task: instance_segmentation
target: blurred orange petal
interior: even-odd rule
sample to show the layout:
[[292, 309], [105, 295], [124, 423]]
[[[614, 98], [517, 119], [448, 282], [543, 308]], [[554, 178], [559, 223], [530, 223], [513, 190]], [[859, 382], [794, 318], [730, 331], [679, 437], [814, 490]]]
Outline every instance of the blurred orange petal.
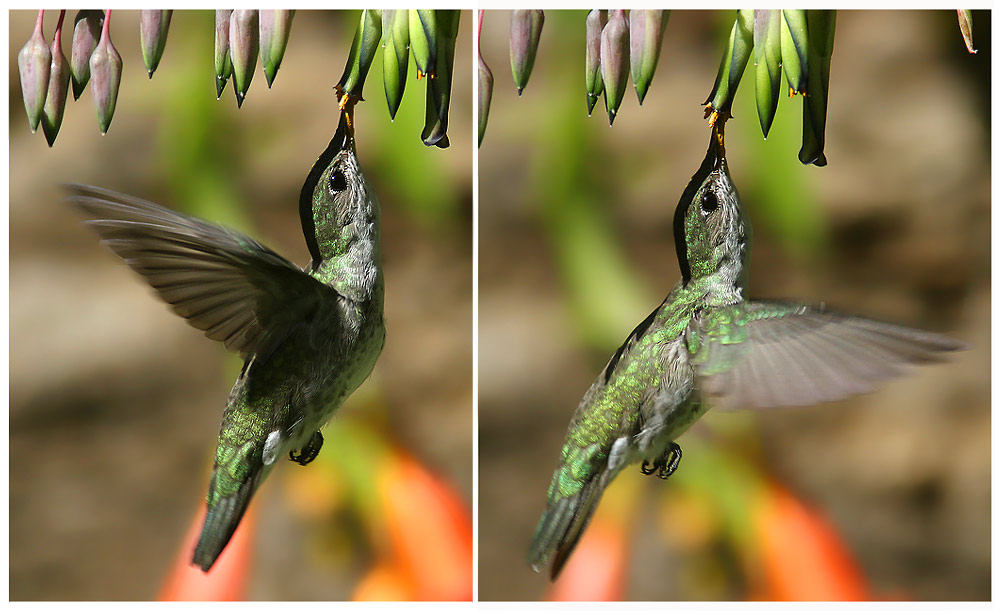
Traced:
[[401, 451], [396, 451], [379, 476], [379, 490], [384, 506], [387, 534], [396, 560], [400, 569], [410, 576], [417, 589], [416, 598], [420, 600], [472, 600], [472, 526], [469, 511], [452, 488], [427, 470], [412, 457]]
[[403, 572], [396, 567], [388, 564], [379, 564], [372, 568], [358, 583], [353, 593], [352, 600], [357, 601], [404, 601], [415, 600], [417, 595], [414, 586]]
[[208, 573], [191, 564], [191, 557], [197, 542], [207, 508], [203, 504], [188, 529], [178, 556], [158, 596], [160, 601], [232, 601], [245, 600], [256, 525], [255, 508], [251, 505], [230, 541]]
[[755, 597], [768, 600], [801, 601], [828, 601], [871, 600], [870, 592], [860, 569], [831, 522], [817, 511], [807, 506], [779, 484], [773, 482], [764, 488], [764, 493], [754, 508], [753, 517], [763, 584]]
[[608, 519], [609, 513], [598, 511], [559, 577], [550, 588], [547, 599], [555, 601], [623, 601], [625, 583], [626, 558], [628, 549], [627, 532], [623, 521]]

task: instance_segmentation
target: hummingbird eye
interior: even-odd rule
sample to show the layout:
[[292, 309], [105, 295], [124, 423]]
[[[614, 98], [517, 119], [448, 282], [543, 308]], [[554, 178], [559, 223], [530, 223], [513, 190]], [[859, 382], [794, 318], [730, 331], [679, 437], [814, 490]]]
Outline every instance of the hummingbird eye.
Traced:
[[331, 192], [337, 193], [347, 189], [347, 181], [343, 172], [339, 170], [335, 170], [330, 174], [329, 181], [329, 188]]
[[718, 208], [719, 204], [716, 194], [710, 189], [703, 194], [700, 204], [701, 210], [705, 215], [712, 213]]

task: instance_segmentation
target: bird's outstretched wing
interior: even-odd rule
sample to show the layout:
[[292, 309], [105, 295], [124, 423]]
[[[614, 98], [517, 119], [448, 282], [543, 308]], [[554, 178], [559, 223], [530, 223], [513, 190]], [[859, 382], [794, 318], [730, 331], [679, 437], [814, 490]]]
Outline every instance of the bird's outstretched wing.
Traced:
[[703, 397], [710, 406], [727, 409], [801, 405], [836, 400], [874, 390], [880, 383], [901, 373], [904, 364], [940, 361], [942, 352], [966, 349], [966, 344], [945, 336], [864, 318], [833, 313], [822, 308], [787, 302], [759, 301], [705, 310], [688, 328], [687, 340]]
[[245, 358], [253, 354], [263, 360], [312, 312], [342, 297], [334, 289], [316, 280], [287, 260], [249, 237], [170, 210], [152, 203], [108, 190], [82, 185], [68, 185], [70, 202], [94, 218], [85, 222], [95, 229], [107, 246], [145, 279], [172, 308], [193, 326]]

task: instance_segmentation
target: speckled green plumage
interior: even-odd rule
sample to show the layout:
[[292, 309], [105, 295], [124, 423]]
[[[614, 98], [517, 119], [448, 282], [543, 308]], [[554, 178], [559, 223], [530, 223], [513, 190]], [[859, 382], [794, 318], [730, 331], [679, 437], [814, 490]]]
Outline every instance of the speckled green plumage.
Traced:
[[238, 526], [255, 491], [279, 459], [287, 456], [303, 465], [315, 457], [323, 443], [319, 430], [343, 402], [369, 375], [384, 345], [383, 286], [379, 246], [379, 206], [358, 165], [349, 108], [343, 112], [337, 132], [310, 172], [300, 195], [299, 211], [312, 262], [303, 270], [248, 237], [134, 198], [91, 187], [75, 187], [72, 201], [94, 218], [90, 222], [110, 248], [146, 279], [175, 311], [208, 336], [243, 355], [245, 364], [230, 394], [219, 431], [215, 464], [206, 497], [207, 515], [192, 561], [206, 571], [212, 566]]
[[961, 349], [964, 344], [943, 336], [790, 302], [748, 301], [744, 298], [751, 231], [726, 163], [720, 122], [716, 125], [706, 157], [682, 195], [674, 216], [675, 239], [682, 278], [661, 305], [636, 327], [585, 394], [571, 420], [557, 466], [549, 486], [546, 509], [535, 532], [528, 559], [536, 571], [551, 562], [551, 576], [555, 579], [584, 531], [606, 485], [629, 464], [651, 461], [664, 478], [675, 468], [680, 453], [674, 441], [710, 407], [723, 408], [810, 404], [873, 390], [879, 382], [899, 373], [902, 364], [935, 360], [939, 352]]

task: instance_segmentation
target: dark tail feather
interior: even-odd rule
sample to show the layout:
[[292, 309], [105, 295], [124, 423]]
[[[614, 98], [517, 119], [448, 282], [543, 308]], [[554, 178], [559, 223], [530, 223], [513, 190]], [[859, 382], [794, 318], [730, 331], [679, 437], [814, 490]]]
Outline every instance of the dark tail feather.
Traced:
[[[191, 562], [207, 573], [230, 540], [240, 522], [259, 483], [260, 471], [257, 471], [241, 484], [238, 490], [232, 495], [217, 498], [214, 504], [209, 507], [197, 545]], [[213, 473], [208, 495], [209, 499], [213, 498], [216, 484], [216, 474]]]
[[555, 581], [586, 528], [596, 508], [606, 483], [602, 474], [587, 483], [581, 491], [571, 497], [564, 497], [550, 504], [538, 525], [528, 556], [528, 562], [536, 572], [540, 571], [555, 554], [550, 573], [550, 579]]

